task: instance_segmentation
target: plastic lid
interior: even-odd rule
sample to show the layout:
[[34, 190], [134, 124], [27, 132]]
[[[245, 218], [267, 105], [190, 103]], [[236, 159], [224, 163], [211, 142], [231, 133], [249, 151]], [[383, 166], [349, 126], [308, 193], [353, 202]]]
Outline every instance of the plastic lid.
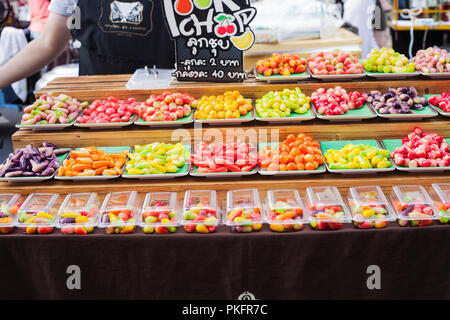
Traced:
[[[307, 188], [307, 200], [309, 217], [310, 221], [320, 221], [330, 223], [348, 223], [352, 221], [351, 216], [347, 207], [343, 201], [338, 189], [330, 186], [331, 187], [313, 187]], [[327, 218], [330, 216], [331, 214], [331, 218]]]
[[331, 186], [329, 187], [313, 187], [307, 188], [307, 199], [309, 205], [315, 205], [319, 204], [326, 205], [344, 205], [342, 198], [337, 188], [338, 187]]
[[116, 192], [107, 194], [100, 210], [101, 214], [101, 219], [103, 219], [103, 216], [111, 211], [118, 211], [125, 210], [130, 211], [133, 215], [134, 220], [107, 222], [100, 221], [99, 227], [103, 228], [111, 226], [119, 226], [134, 225], [138, 224], [139, 204], [139, 200], [136, 191], [126, 191], [124, 192]]
[[[357, 221], [376, 220], [393, 221], [396, 219], [391, 207], [382, 190], [379, 186], [363, 186], [359, 187], [354, 187], [350, 188], [350, 194], [349, 192], [348, 202], [350, 206], [350, 210], [354, 220]], [[363, 217], [363, 212], [366, 208], [374, 210], [374, 214], [381, 214], [384, 216], [373, 218], [372, 216], [368, 217]]]
[[32, 193], [28, 197], [22, 205], [19, 211], [19, 219], [22, 214], [36, 213], [41, 212], [52, 215], [54, 217], [50, 223], [28, 223], [20, 222], [20, 219], [17, 225], [19, 227], [41, 227], [45, 226], [50, 227], [54, 227], [57, 221], [56, 216], [58, 212], [58, 208], [57, 203], [59, 196], [58, 194], [40, 193]]
[[398, 200], [404, 203], [409, 204], [423, 204], [430, 205], [433, 203], [430, 197], [426, 191], [422, 186], [416, 185], [404, 185], [400, 186], [394, 186], [393, 189], [396, 196]]
[[243, 189], [237, 190], [228, 191], [227, 196], [227, 212], [236, 208], [250, 208], [257, 207], [261, 208], [261, 204], [259, 198], [259, 194], [257, 189]]
[[[73, 193], [66, 196], [59, 210], [58, 220], [57, 227], [62, 228], [70, 226], [74, 227], [79, 226], [89, 227], [97, 225], [99, 216], [100, 202], [97, 193]], [[69, 213], [79, 213], [82, 212], [86, 212], [89, 220], [87, 222], [79, 223], [61, 223], [61, 219], [66, 218], [61, 215]]]
[[432, 200], [436, 200], [435, 207], [436, 208], [438, 213], [441, 217], [450, 218], [450, 183], [447, 183], [443, 184], [433, 184], [432, 187], [432, 191], [438, 196]]
[[172, 75], [174, 71], [173, 69], [160, 69], [150, 68], [144, 67], [146, 68], [137, 69], [133, 75], [130, 78], [126, 85], [127, 89], [131, 90], [135, 90], [139, 89], [143, 90], [148, 89], [167, 88], [171, 83], [174, 79]]
[[[307, 219], [307, 215], [303, 203], [297, 190], [291, 189], [286, 189], [282, 190], [269, 190], [267, 193], [267, 206], [266, 215], [267, 221], [271, 224], [285, 224], [288, 222], [293, 221], [303, 223], [307, 223], [309, 219]], [[271, 218], [271, 212], [276, 210], [277, 215], [286, 214], [293, 210], [296, 211], [300, 210], [294, 218], [290, 218], [283, 220], [279, 220]]]
[[431, 220], [437, 218], [436, 211], [433, 205], [433, 202], [430, 196], [422, 186], [414, 185], [405, 185], [401, 186], [393, 186], [393, 202], [398, 218], [404, 220]]
[[432, 184], [432, 187], [439, 197], [440, 201], [445, 202], [450, 202], [450, 183], [446, 183], [442, 184]]
[[137, 192], [135, 191], [127, 191], [125, 192], [120, 192], [108, 193], [103, 203], [101, 210], [102, 212], [107, 211], [122, 209], [126, 209], [135, 210], [136, 206]]
[[18, 214], [11, 214], [9, 211], [12, 206], [19, 201], [20, 197], [20, 195], [16, 194], [0, 194], [0, 214], [7, 214], [10, 219], [11, 217], [11, 222], [9, 223], [0, 223], [0, 228], [4, 228], [13, 227], [15, 224], [18, 218]]
[[217, 204], [216, 191], [212, 190], [188, 190], [185, 194], [184, 203], [183, 208], [188, 211], [191, 207], [200, 208], [212, 208], [217, 209]]
[[[194, 225], [201, 224], [215, 226], [220, 223], [220, 216], [219, 209], [217, 204], [216, 191], [212, 190], [189, 190], [185, 192], [184, 205], [183, 203], [184, 211], [181, 220], [181, 225]], [[195, 220], [199, 214], [205, 216], [208, 221], [200, 220], [199, 221]]]
[[[142, 210], [141, 227], [151, 226], [160, 226], [164, 227], [177, 226], [178, 224], [178, 219], [177, 196], [177, 192], [158, 192], [154, 193], [147, 193]], [[146, 213], [160, 213], [165, 213], [168, 215], [175, 215], [176, 221], [172, 222], [163, 223], [159, 221], [153, 223], [145, 222], [145, 218]]]

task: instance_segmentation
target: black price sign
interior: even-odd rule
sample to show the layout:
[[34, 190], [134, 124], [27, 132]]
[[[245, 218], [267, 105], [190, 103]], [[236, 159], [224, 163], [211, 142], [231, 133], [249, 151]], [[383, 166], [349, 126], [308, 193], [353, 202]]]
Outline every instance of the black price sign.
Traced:
[[250, 6], [250, 0], [163, 0], [163, 6], [167, 24], [172, 37], [175, 41], [177, 68], [174, 74], [178, 81], [240, 82], [246, 79], [247, 75], [243, 67], [243, 52], [249, 49], [253, 45], [255, 37], [249, 25], [256, 15], [256, 9]]

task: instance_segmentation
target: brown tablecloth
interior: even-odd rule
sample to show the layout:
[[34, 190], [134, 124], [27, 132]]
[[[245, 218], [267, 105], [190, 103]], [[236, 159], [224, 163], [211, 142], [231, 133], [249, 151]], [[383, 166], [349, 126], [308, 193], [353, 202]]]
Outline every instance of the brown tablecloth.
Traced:
[[[126, 235], [107, 235], [100, 229], [87, 236], [61, 235], [58, 229], [51, 235], [24, 235], [20, 229], [9, 235], [0, 235], [0, 299], [213, 299], [235, 299], [246, 290], [259, 299], [450, 299], [450, 226], [436, 225], [420, 228], [402, 228], [392, 222], [385, 230], [358, 230], [349, 225], [338, 231], [313, 231], [308, 226], [300, 232], [282, 234], [271, 232], [266, 225], [261, 232], [250, 234], [232, 234], [227, 227], [222, 227], [214, 234], [187, 234], [180, 228], [176, 234], [162, 235], [145, 235], [139, 227], [137, 233]], [[81, 271], [81, 290], [69, 290], [65, 284], [69, 276], [66, 272], [69, 265], [78, 265]], [[378, 265], [381, 271], [381, 290], [369, 290], [366, 283], [368, 278], [367, 269], [369, 265]]]

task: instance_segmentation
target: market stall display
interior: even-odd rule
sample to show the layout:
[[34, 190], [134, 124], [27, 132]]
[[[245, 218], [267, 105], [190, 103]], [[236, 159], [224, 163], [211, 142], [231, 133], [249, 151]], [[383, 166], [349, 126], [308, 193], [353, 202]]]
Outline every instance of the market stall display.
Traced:
[[259, 197], [258, 189], [246, 189], [244, 190], [236, 190], [228, 191], [227, 196], [227, 213], [225, 221], [226, 225], [231, 227], [231, 232], [244, 233], [248, 233], [261, 230], [264, 220], [262, 214], [262, 206]]
[[352, 216], [354, 226], [360, 229], [381, 228], [386, 228], [388, 221], [394, 221], [396, 218], [392, 209], [382, 190], [379, 186], [364, 186], [362, 187], [352, 187], [348, 196], [348, 203]]
[[21, 206], [23, 202], [21, 196], [17, 194], [0, 194], [0, 234], [7, 234], [13, 231], [18, 218], [18, 213]]
[[445, 92], [445, 91], [438, 95], [426, 95], [424, 96], [428, 101], [431, 106], [438, 112], [442, 115], [450, 117], [450, 92]]
[[63, 234], [70, 235], [74, 234], [79, 235], [85, 235], [93, 232], [99, 221], [99, 217], [100, 201], [97, 193], [74, 193], [66, 196], [59, 210], [56, 227], [60, 229]]
[[156, 142], [145, 146], [136, 145], [133, 152], [128, 154], [129, 159], [125, 167], [125, 171], [122, 176], [125, 178], [152, 179], [163, 179], [179, 177], [187, 175], [189, 172], [190, 167], [189, 163], [190, 149], [191, 149], [190, 145], [182, 145], [181, 143], [173, 144], [160, 143]]
[[100, 222], [98, 227], [103, 228], [107, 234], [126, 234], [134, 232], [138, 224], [139, 226], [140, 210], [140, 200], [136, 191], [128, 191], [126, 192], [115, 192], [107, 194], [100, 210]]
[[154, 233], [161, 234], [166, 234], [175, 233], [178, 225], [178, 219], [177, 192], [157, 192], [155, 193], [148, 193], [145, 198], [142, 210], [140, 226], [143, 228], [144, 233], [150, 234]]
[[50, 179], [55, 176], [56, 173], [61, 164], [66, 157], [69, 150], [67, 149], [60, 149], [51, 143], [43, 142], [42, 147], [36, 148], [31, 145], [28, 145], [24, 148], [16, 149], [14, 153], [11, 153], [8, 157], [0, 166], [0, 181], [23, 182], [39, 182]]
[[278, 82], [295, 81], [308, 79], [310, 76], [306, 71], [306, 60], [294, 54], [281, 54], [273, 53], [272, 56], [259, 61], [256, 64], [256, 79], [261, 81]]
[[420, 97], [417, 91], [414, 87], [401, 87], [397, 89], [391, 88], [384, 94], [379, 91], [375, 90], [368, 93], [367, 101], [374, 109], [379, 117], [397, 120], [406, 119], [418, 119], [434, 117], [438, 115], [434, 110], [428, 107], [428, 100], [424, 97]]
[[193, 112], [197, 102], [194, 97], [187, 94], [178, 92], [174, 93], [164, 92], [160, 95], [151, 95], [147, 100], [136, 107], [136, 112], [139, 117], [134, 123], [137, 125], [154, 126], [178, 126], [191, 123], [194, 121]]
[[446, 224], [450, 222], [450, 183], [445, 184], [433, 184], [430, 194], [432, 198], [436, 210], [437, 210], [439, 218], [439, 223]]
[[224, 144], [219, 143], [207, 144], [206, 142], [202, 142], [195, 146], [193, 154], [191, 156], [190, 160], [193, 165], [190, 174], [191, 176], [206, 177], [235, 177], [251, 175], [257, 173], [258, 156], [256, 147], [249, 143], [242, 142], [241, 140], [237, 139], [234, 143]]
[[432, 78], [450, 78], [450, 54], [447, 50], [438, 48], [429, 47], [428, 49], [418, 51], [411, 61], [416, 64], [416, 70], [421, 72], [422, 75]]
[[254, 120], [254, 114], [253, 103], [250, 99], [246, 99], [236, 90], [234, 91], [226, 91], [223, 95], [215, 96], [204, 96], [198, 100], [194, 114], [195, 118], [195, 121], [204, 124], [231, 124], [247, 122]]
[[181, 222], [186, 232], [190, 233], [194, 232], [199, 233], [206, 234], [215, 232], [217, 227], [221, 221], [219, 209], [216, 196], [216, 191], [212, 190], [188, 190], [185, 194], [183, 206], [183, 214]]
[[270, 91], [261, 98], [255, 101], [255, 107], [257, 115], [256, 120], [261, 121], [278, 123], [283, 122], [298, 122], [315, 119], [314, 111], [311, 108], [310, 101], [310, 97], [306, 96], [298, 87], [292, 90], [286, 89], [279, 91]]
[[395, 170], [389, 156], [389, 151], [382, 149], [376, 140], [354, 140], [350, 141], [324, 141], [320, 142], [322, 151], [326, 160], [325, 165], [327, 166], [327, 170], [334, 173], [349, 174], [362, 173], [366, 174], [393, 171]]
[[[409, 265], [413, 265], [418, 259], [427, 260], [427, 252], [442, 259], [442, 253], [427, 246], [421, 249], [422, 240], [444, 242], [449, 226], [433, 222], [431, 227], [401, 229], [397, 223], [388, 222], [386, 227], [378, 229], [374, 226], [366, 230], [354, 227], [349, 213], [348, 223], [342, 223], [342, 230], [336, 232], [330, 228], [340, 228], [341, 211], [346, 215], [344, 207], [319, 205], [311, 227], [303, 227], [301, 232], [272, 233], [266, 211], [261, 206], [262, 226], [260, 231], [247, 234], [230, 233], [230, 226], [221, 226], [220, 221], [225, 220], [228, 212], [225, 205], [222, 220], [219, 210], [197, 210], [203, 206], [198, 197], [192, 209], [180, 211], [181, 224], [190, 232], [209, 233], [205, 235], [176, 232], [168, 236], [147, 236], [143, 229], [134, 227], [135, 233], [116, 238], [100, 229], [85, 237], [66, 237], [58, 232], [44, 237], [29, 237], [46, 248], [53, 243], [52, 254], [66, 252], [71, 257], [78, 255], [94, 260], [90, 247], [102, 241], [102, 254], [110, 254], [114, 265], [124, 265], [123, 254], [118, 257], [113, 252], [130, 252], [129, 259], [136, 259], [152, 270], [162, 272], [173, 266], [173, 261], [157, 259], [164, 254], [168, 247], [181, 259], [192, 259], [184, 273], [171, 278], [174, 283], [178, 280], [188, 293], [207, 298], [207, 289], [196, 286], [191, 279], [201, 277], [199, 260], [221, 273], [237, 270], [242, 263], [241, 257], [265, 264], [256, 269], [259, 275], [267, 273], [267, 267], [276, 269], [280, 257], [301, 248], [325, 263], [335, 261], [352, 272], [351, 277], [342, 272], [344, 279], [334, 279], [342, 285], [351, 282], [355, 270], [352, 257], [359, 256], [370, 264], [370, 259], [379, 257], [385, 259], [394, 254], [403, 256]], [[286, 177], [254, 175], [242, 178], [226, 179], [222, 178], [204, 179], [193, 177], [182, 177], [176, 180], [165, 179], [154, 183], [118, 178], [114, 181], [73, 183], [66, 181], [53, 181], [37, 186], [44, 191], [65, 194], [76, 192], [97, 192], [102, 193], [135, 190], [144, 195], [148, 192], [180, 192], [212, 189], [217, 191], [217, 201], [223, 201], [228, 191], [258, 187], [260, 197], [274, 189], [295, 189], [304, 196], [306, 187], [338, 186], [343, 198], [350, 187], [380, 185], [385, 193], [394, 185], [419, 184], [427, 188], [433, 183], [448, 183], [448, 175], [442, 172], [404, 174], [398, 171], [377, 174], [343, 175], [330, 174], [325, 171], [319, 176]], [[233, 127], [223, 124], [213, 129], [217, 135], [228, 133], [242, 139], [249, 132], [257, 136], [257, 142], [263, 142], [276, 132], [279, 138], [274, 140], [277, 145], [290, 134], [305, 133], [318, 141], [349, 141], [359, 139], [380, 139], [403, 138], [416, 124], [408, 119], [400, 122], [394, 122], [379, 118], [357, 123], [332, 123], [315, 119], [305, 123], [280, 125], [251, 122]], [[172, 130], [131, 126], [126, 128], [93, 132], [82, 128], [70, 128], [52, 137], [47, 131], [38, 135], [26, 130], [20, 130], [14, 137], [14, 143], [18, 148], [30, 143], [37, 145], [41, 141], [51, 141], [60, 146], [74, 148], [92, 145], [113, 146], [119, 144], [129, 146], [149, 144], [160, 141], [169, 142], [173, 136]], [[255, 100], [262, 97], [270, 91], [294, 90], [299, 86], [305, 95], [309, 95], [320, 87], [330, 87], [334, 85], [312, 81], [299, 84], [278, 84], [268, 85], [251, 79], [239, 84], [202, 84], [176, 83], [167, 88], [155, 89], [150, 92], [156, 95], [168, 90], [185, 92], [196, 97], [218, 95], [224, 92], [238, 90], [247, 98]], [[422, 80], [388, 81], [362, 80], [340, 84], [349, 91], [370, 92], [373, 88], [385, 93], [391, 87], [415, 87], [420, 95], [448, 90], [448, 84], [442, 80]], [[91, 90], [83, 90], [77, 85], [77, 96], [72, 93], [69, 79], [60, 80], [67, 93], [83, 100], [92, 101], [113, 95], [126, 100], [130, 95], [143, 102], [148, 98], [149, 91], [121, 91], [120, 85], [115, 86], [114, 81], [120, 82], [111, 76], [111, 89], [93, 92], [97, 82], [105, 77], [92, 78], [82, 80], [88, 82]], [[438, 117], [420, 123], [426, 132], [435, 132], [444, 137], [450, 137], [448, 118]], [[191, 145], [199, 135], [201, 140], [208, 141], [209, 128], [197, 129], [191, 124], [183, 127], [183, 133], [191, 138]], [[21, 185], [0, 183], [9, 192], [27, 195], [38, 185], [29, 184]], [[25, 247], [28, 240], [17, 227], [11, 234], [2, 236], [4, 243], [16, 241]], [[365, 244], [373, 242], [377, 237], [399, 245], [391, 247], [387, 256], [384, 245], [373, 246], [367, 251]], [[238, 292], [214, 292], [218, 298], [227, 297], [234, 299]], [[136, 288], [144, 297], [164, 295], [169, 293], [147, 293], [137, 284]], [[118, 275], [116, 271], [110, 275], [101, 274], [102, 280], [109, 276], [111, 281]], [[300, 263], [308, 268], [308, 263], [291, 259], [292, 267]], [[392, 271], [394, 276], [401, 266], [393, 261]], [[45, 256], [60, 267], [48, 249]], [[284, 289], [274, 283], [274, 291], [283, 295]], [[349, 250], [338, 250], [345, 243], [353, 243]], [[139, 216], [131, 224], [139, 226], [143, 219]], [[317, 228], [328, 228], [329, 232], [315, 233]], [[298, 298], [300, 294], [294, 289], [289, 297]], [[307, 205], [303, 216], [308, 217], [311, 205]], [[291, 268], [289, 279], [296, 276], [296, 269]], [[328, 250], [322, 250], [324, 239], [329, 245]], [[244, 254], [236, 254], [236, 249], [242, 246]], [[272, 298], [271, 290], [265, 290], [264, 295]], [[414, 244], [414, 255], [407, 250]], [[318, 276], [313, 268], [306, 272]], [[241, 281], [245, 275], [234, 273]], [[264, 251], [269, 242], [273, 249]], [[398, 289], [397, 284], [390, 283], [391, 288]], [[64, 294], [69, 298], [73, 297], [71, 292]], [[219, 288], [225, 283], [217, 281]], [[57, 288], [53, 296], [60, 295]], [[211, 207], [206, 200], [204, 207]], [[265, 297], [256, 292], [258, 298]], [[337, 218], [326, 221], [331, 216]], [[358, 255], [368, 251], [368, 255]], [[248, 284], [256, 284], [253, 279]], [[118, 293], [110, 292], [111, 297]], [[132, 273], [135, 279], [140, 277]], [[177, 293], [181, 299], [183, 294]]]
[[120, 100], [114, 97], [109, 97], [105, 100], [96, 100], [83, 110], [83, 114], [76, 120], [75, 126], [80, 127], [84, 127], [93, 129], [112, 128], [120, 128], [132, 124], [135, 119], [136, 108], [140, 105], [134, 98], [130, 98], [127, 100]]
[[338, 189], [335, 187], [311, 187], [306, 190], [307, 194], [306, 199], [310, 224], [311, 227], [316, 230], [338, 230], [342, 228], [345, 223], [351, 223], [351, 216], [346, 205], [343, 201]]
[[266, 215], [266, 221], [269, 225], [270, 230], [277, 232], [293, 232], [302, 230], [305, 224], [309, 223], [303, 203], [297, 190], [270, 190], [267, 192]]
[[422, 186], [412, 185], [405, 185], [401, 186], [394, 186], [391, 195], [391, 200], [396, 211], [399, 225], [403, 227], [407, 226], [418, 227], [428, 226], [432, 224], [432, 222], [438, 218], [434, 208], [432, 200], [426, 190]]
[[29, 195], [22, 205], [19, 209], [17, 227], [22, 228], [26, 234], [47, 234], [53, 232], [55, 226], [57, 221], [57, 215], [60, 202], [60, 198], [58, 194], [34, 193]]
[[288, 135], [286, 139], [281, 143], [259, 143], [259, 154], [258, 159], [260, 167], [259, 173], [262, 175], [293, 175], [316, 174], [325, 172], [324, 162], [325, 160], [320, 150], [320, 146], [319, 142], [313, 140], [310, 136], [301, 133], [296, 136], [292, 134]]
[[92, 147], [80, 148], [70, 151], [69, 157], [65, 159], [59, 168], [55, 177], [58, 180], [107, 180], [119, 177], [123, 171], [122, 169], [125, 164], [130, 147], [102, 147], [90, 146]]
[[24, 112], [20, 124], [15, 125], [18, 128], [26, 128], [36, 130], [59, 130], [71, 126], [82, 111], [89, 103], [85, 102], [81, 103], [76, 99], [64, 94], [58, 94], [51, 92], [41, 96], [31, 105], [24, 108]]
[[379, 49], [373, 49], [363, 62], [362, 60], [362, 65], [368, 76], [380, 79], [392, 79], [413, 77], [420, 75], [420, 72], [416, 71], [416, 64], [410, 62], [406, 56], [395, 51], [391, 48], [383, 48]]
[[348, 80], [362, 78], [366, 75], [358, 58], [355, 57], [350, 53], [340, 50], [335, 50], [331, 52], [321, 52], [312, 54], [307, 61], [310, 72], [312, 77], [317, 79], [333, 81], [344, 80]]
[[407, 136], [402, 139], [387, 139], [383, 140], [383, 144], [391, 153], [391, 155], [398, 170], [414, 172], [423, 171], [450, 170], [450, 160], [449, 145], [450, 139], [445, 139], [441, 136], [435, 133], [426, 133], [420, 127], [415, 127]]
[[367, 94], [356, 91], [348, 92], [340, 86], [337, 87], [328, 89], [320, 88], [314, 91], [311, 96], [311, 103], [314, 105], [316, 112], [318, 118], [332, 121], [355, 120], [360, 120], [374, 118], [377, 116], [370, 107], [366, 104]]

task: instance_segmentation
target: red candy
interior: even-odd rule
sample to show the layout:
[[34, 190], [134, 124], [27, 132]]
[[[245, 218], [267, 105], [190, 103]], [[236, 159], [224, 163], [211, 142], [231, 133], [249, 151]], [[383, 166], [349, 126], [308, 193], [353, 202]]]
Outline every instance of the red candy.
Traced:
[[450, 92], [442, 92], [441, 95], [437, 96], [431, 96], [429, 99], [429, 103], [434, 106], [439, 108], [445, 112], [448, 113], [450, 113]]
[[328, 89], [320, 88], [315, 91], [311, 96], [311, 101], [314, 105], [318, 112], [322, 115], [340, 115], [344, 114], [349, 110], [359, 109], [363, 107], [367, 99], [367, 95], [356, 91], [348, 92], [340, 86], [336, 86], [338, 87]]
[[331, 52], [322, 52], [311, 55], [308, 59], [308, 65], [313, 75], [329, 75], [352, 74], [359, 74], [363, 73], [363, 68], [361, 64], [357, 58], [353, 56], [349, 53], [338, 50]]
[[412, 132], [402, 139], [403, 145], [395, 149], [391, 156], [396, 164], [403, 167], [446, 167], [450, 165], [450, 161], [449, 144], [445, 141], [443, 137], [435, 133], [425, 133], [420, 127], [415, 127]]
[[187, 94], [177, 92], [177, 93], [164, 92], [162, 95], [151, 95], [147, 101], [143, 103], [137, 108], [137, 112], [140, 118], [147, 122], [154, 121], [174, 121], [190, 115], [193, 107], [195, 107], [196, 102], [195, 98]]
[[123, 100], [118, 100], [114, 97], [110, 97], [106, 100], [97, 100], [92, 103], [89, 107], [84, 110], [84, 114], [78, 118], [77, 122], [82, 123], [100, 123], [123, 122], [129, 122], [132, 118], [139, 103], [133, 98], [129, 98], [127, 101]]
[[247, 172], [251, 171], [256, 167], [258, 158], [255, 147], [238, 140], [232, 144], [209, 144], [202, 142], [194, 148], [194, 152], [191, 156], [191, 162], [196, 166], [199, 173], [240, 172]]

